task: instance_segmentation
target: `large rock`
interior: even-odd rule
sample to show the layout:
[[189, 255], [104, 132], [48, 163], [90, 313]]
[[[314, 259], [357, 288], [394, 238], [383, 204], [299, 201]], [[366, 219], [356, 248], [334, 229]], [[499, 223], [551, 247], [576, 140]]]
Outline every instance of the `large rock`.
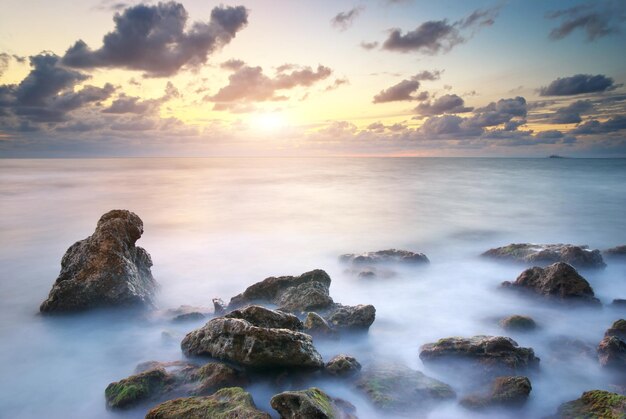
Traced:
[[336, 329], [355, 330], [367, 330], [375, 320], [376, 308], [372, 305], [344, 306], [340, 304], [335, 304], [331, 310], [327, 312], [326, 317], [329, 324]]
[[280, 328], [298, 331], [303, 330], [303, 324], [295, 315], [279, 311], [268, 309], [264, 307], [256, 305], [251, 305], [239, 310], [235, 310], [225, 315], [226, 318], [233, 318], [246, 320], [254, 326], [268, 328]]
[[270, 402], [271, 406], [280, 414], [281, 419], [357, 419], [354, 414], [356, 410], [354, 406], [344, 400], [334, 399], [318, 388], [308, 388], [310, 389], [299, 391], [287, 391], [274, 396]]
[[343, 377], [349, 377], [358, 374], [362, 367], [360, 363], [353, 357], [345, 354], [341, 354], [334, 357], [327, 363], [325, 367], [327, 373], [334, 376]]
[[536, 357], [532, 348], [521, 347], [513, 340], [507, 337], [478, 336], [468, 338], [456, 337], [443, 338], [436, 342], [423, 345], [420, 349], [419, 357], [426, 364], [430, 364], [434, 366], [449, 366], [451, 362], [460, 361], [467, 362], [473, 372], [486, 376], [492, 376], [522, 372], [538, 367], [540, 359]]
[[621, 259], [626, 259], [626, 245], [620, 245], [622, 246], [617, 246], [603, 251], [604, 256], [608, 258]]
[[143, 223], [137, 215], [125, 210], [113, 210], [103, 215], [98, 222], [94, 233], [86, 239], [77, 242], [66, 251], [61, 263], [61, 271], [52, 288], [47, 299], [40, 305], [40, 311], [44, 313], [67, 312], [107, 306], [129, 306], [140, 305], [149, 306], [153, 304], [153, 299], [157, 286], [150, 269], [152, 262], [150, 256], [143, 248], [135, 246], [136, 241], [140, 238], [143, 232]]
[[615, 336], [605, 336], [597, 348], [598, 358], [601, 365], [606, 368], [617, 371], [626, 371], [626, 342]]
[[594, 292], [587, 280], [580, 275], [571, 265], [561, 262], [557, 262], [544, 268], [538, 267], [529, 268], [522, 272], [516, 280], [512, 283], [508, 281], [503, 282], [502, 286], [506, 288], [512, 288], [543, 296], [552, 300], [557, 301], [571, 303], [580, 303], [599, 306], [601, 302], [594, 296]]
[[323, 364], [322, 358], [313, 345], [311, 336], [302, 333], [286, 329], [258, 327], [243, 319], [220, 317], [211, 320], [204, 326], [186, 335], [181, 344], [181, 348], [186, 355], [206, 356], [229, 361], [250, 367], [263, 369], [281, 367], [304, 368], [321, 368]]
[[105, 391], [105, 397], [108, 406], [115, 409], [120, 408], [126, 408], [144, 401], [155, 398], [171, 390], [176, 381], [175, 377], [167, 372], [164, 368], [154, 368], [110, 384], [107, 387]]
[[250, 419], [271, 419], [270, 415], [257, 409], [250, 394], [241, 388], [235, 387], [221, 389], [211, 396], [199, 397], [179, 398], [165, 402], [155, 407], [147, 413], [145, 419], [239, 419], [243, 418]]
[[522, 376], [506, 376], [502, 377], [498, 377], [493, 381], [489, 395], [470, 395], [461, 400], [461, 405], [471, 409], [480, 409], [499, 406], [516, 407], [523, 405], [527, 400], [532, 388], [530, 380], [526, 377]]
[[622, 419], [626, 418], [626, 396], [600, 390], [591, 390], [583, 393], [580, 398], [563, 404], [559, 407], [556, 415], [552, 416], [553, 419], [591, 418], [606, 419]]
[[308, 312], [303, 324], [305, 332], [310, 335], [316, 338], [320, 337], [335, 338], [338, 333], [333, 329], [331, 327], [325, 319], [318, 314], [314, 312]]
[[528, 264], [539, 265], [546, 265], [558, 262], [564, 262], [572, 265], [578, 268], [604, 268], [606, 265], [599, 250], [591, 250], [586, 246], [579, 246], [568, 244], [538, 244], [522, 243], [520, 244], [510, 244], [506, 246], [491, 249], [483, 253], [482, 256], [499, 260], [510, 261]]
[[363, 370], [355, 384], [357, 389], [363, 393], [375, 406], [384, 411], [402, 413], [416, 411], [425, 412], [439, 403], [454, 399], [456, 395], [450, 386], [438, 380], [431, 378], [420, 372], [398, 364], [376, 364]]
[[614, 336], [622, 340], [626, 340], [626, 320], [622, 319], [618, 319], [620, 320], [615, 321], [610, 328], [605, 331], [605, 337]]
[[372, 252], [367, 252], [359, 254], [345, 254], [340, 256], [340, 260], [343, 262], [350, 263], [357, 265], [367, 265], [383, 263], [396, 263], [419, 264], [429, 263], [429, 259], [423, 253], [419, 253], [403, 250], [391, 249]]

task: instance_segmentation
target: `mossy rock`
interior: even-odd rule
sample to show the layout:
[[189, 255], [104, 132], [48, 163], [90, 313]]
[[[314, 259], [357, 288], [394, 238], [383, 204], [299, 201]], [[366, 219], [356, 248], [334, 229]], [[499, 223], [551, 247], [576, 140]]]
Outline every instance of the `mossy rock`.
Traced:
[[594, 390], [583, 393], [581, 398], [562, 404], [559, 408], [554, 418], [571, 419], [626, 419], [626, 397], [615, 393], [599, 390]]
[[229, 366], [221, 363], [213, 362], [209, 362], [193, 372], [189, 377], [189, 381], [196, 381], [198, 383], [192, 393], [194, 395], [208, 395], [221, 388], [230, 387], [238, 387], [248, 385], [248, 379], [244, 373]]
[[527, 377], [521, 376], [509, 376], [507, 377], [498, 377], [492, 382], [490, 394], [486, 395], [474, 394], [468, 396], [462, 399], [460, 403], [464, 407], [475, 410], [499, 406], [516, 407], [522, 406], [527, 400], [532, 388], [531, 382]]
[[514, 315], [507, 317], [500, 320], [499, 325], [504, 329], [509, 331], [524, 332], [530, 331], [536, 329], [537, 326], [535, 322], [531, 317], [519, 315]]
[[257, 409], [250, 394], [240, 387], [231, 387], [222, 389], [210, 396], [200, 397], [179, 398], [165, 402], [155, 407], [148, 412], [145, 419], [178, 419], [182, 418], [189, 419], [271, 419], [270, 415]]
[[155, 368], [126, 378], [108, 385], [105, 391], [105, 396], [108, 406], [112, 408], [124, 408], [158, 396], [167, 390], [174, 383], [175, 379], [162, 368]]
[[622, 319], [618, 319], [620, 320], [615, 321], [612, 325], [605, 333], [605, 337], [612, 336], [614, 336], [620, 339], [625, 340], [626, 340], [626, 320]]
[[280, 414], [281, 419], [345, 419], [356, 418], [353, 414], [355, 410], [354, 406], [347, 402], [334, 399], [318, 388], [313, 387], [306, 390], [298, 391], [287, 391], [274, 396], [270, 402], [271, 406]]

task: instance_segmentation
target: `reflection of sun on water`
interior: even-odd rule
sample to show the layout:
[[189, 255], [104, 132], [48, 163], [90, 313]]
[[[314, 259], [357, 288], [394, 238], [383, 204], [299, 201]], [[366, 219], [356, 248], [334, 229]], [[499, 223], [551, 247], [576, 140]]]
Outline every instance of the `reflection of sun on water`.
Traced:
[[276, 131], [286, 126], [286, 120], [284, 116], [279, 113], [274, 112], [272, 113], [265, 113], [253, 115], [251, 118], [251, 125], [255, 130], [268, 131]]

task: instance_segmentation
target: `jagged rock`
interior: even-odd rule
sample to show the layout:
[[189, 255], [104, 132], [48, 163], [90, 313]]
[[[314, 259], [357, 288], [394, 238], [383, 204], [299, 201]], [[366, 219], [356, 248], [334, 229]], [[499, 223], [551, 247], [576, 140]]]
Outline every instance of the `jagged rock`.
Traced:
[[574, 268], [566, 263], [558, 262], [543, 268], [535, 267], [524, 270], [513, 283], [506, 281], [502, 283], [502, 287], [523, 290], [533, 294], [537, 294], [555, 301], [574, 303], [582, 303], [590, 305], [600, 305], [600, 301], [594, 296], [594, 292], [587, 280], [580, 275]]
[[147, 413], [145, 419], [234, 419], [238, 418], [253, 419], [271, 419], [270, 415], [257, 409], [250, 394], [240, 387], [223, 388], [211, 396], [199, 397], [179, 398], [165, 402], [155, 407]]
[[295, 368], [321, 368], [323, 364], [322, 358], [316, 350], [309, 335], [285, 329], [281, 329], [258, 327], [243, 319], [219, 317], [211, 320], [204, 326], [186, 335], [181, 344], [181, 348], [186, 355], [209, 356], [215, 358], [229, 361], [254, 368], [290, 367]]
[[472, 409], [481, 409], [496, 406], [500, 406], [515, 407], [523, 405], [527, 400], [532, 388], [530, 380], [526, 377], [522, 376], [512, 376], [508, 377], [497, 377], [492, 384], [490, 394], [486, 395], [477, 394], [466, 397], [459, 403], [463, 406]]
[[376, 311], [374, 306], [370, 305], [344, 306], [336, 303], [333, 308], [326, 316], [330, 324], [334, 327], [338, 329], [363, 330], [367, 330], [375, 320], [375, 315]]
[[325, 319], [318, 314], [314, 312], [308, 312], [303, 325], [305, 333], [312, 335], [314, 337], [327, 337], [332, 338], [336, 337], [336, 331], [333, 330]]
[[194, 395], [208, 395], [222, 388], [229, 387], [239, 387], [247, 385], [249, 382], [248, 378], [243, 372], [221, 363], [215, 362], [210, 362], [194, 370], [189, 376], [188, 381], [194, 383], [191, 392]]
[[626, 341], [626, 320], [621, 319], [614, 322], [610, 328], [605, 332], [605, 337], [614, 336], [618, 338]]
[[531, 317], [518, 315], [514, 315], [506, 317], [499, 321], [499, 325], [504, 329], [508, 331], [517, 332], [524, 332], [534, 330], [537, 326], [535, 322]]
[[389, 249], [372, 252], [367, 252], [359, 254], [345, 254], [340, 256], [340, 260], [343, 262], [355, 264], [355, 265], [362, 264], [397, 263], [420, 264], [429, 263], [429, 259], [423, 253], [419, 253], [403, 250]]
[[604, 367], [612, 370], [621, 371], [626, 370], [626, 342], [615, 336], [607, 336], [599, 343], [597, 350], [599, 362]]
[[362, 368], [360, 363], [353, 357], [348, 355], [341, 354], [334, 357], [327, 363], [325, 367], [328, 374], [335, 376], [339, 376], [343, 377], [352, 376], [358, 373]]
[[150, 269], [152, 262], [150, 256], [143, 248], [135, 246], [136, 241], [140, 238], [143, 232], [143, 223], [137, 215], [125, 210], [113, 210], [103, 215], [98, 222], [94, 233], [86, 239], [76, 242], [66, 251], [61, 263], [61, 271], [52, 288], [47, 299], [40, 305], [41, 313], [52, 313], [78, 311], [96, 307], [117, 306], [151, 306], [157, 286]]
[[177, 322], [180, 323], [190, 321], [195, 321], [204, 319], [206, 317], [203, 313], [197, 312], [189, 312], [191, 313], [187, 313], [178, 315], [172, 319], [173, 322]]
[[626, 245], [620, 245], [622, 246], [617, 246], [603, 251], [604, 256], [608, 258], [612, 258], [616, 259], [621, 258], [626, 258]]
[[295, 315], [279, 311], [269, 309], [256, 305], [251, 305], [239, 310], [235, 310], [225, 315], [226, 318], [231, 318], [242, 319], [257, 327], [270, 328], [282, 328], [297, 331], [301, 331], [303, 328], [303, 324]]
[[436, 404], [454, 399], [456, 395], [450, 386], [438, 380], [431, 378], [420, 372], [398, 364], [376, 364], [363, 370], [355, 384], [357, 389], [365, 394], [368, 399], [378, 408], [385, 411], [404, 413], [411, 411], [426, 411], [435, 406]]
[[[333, 302], [329, 295], [329, 288], [331, 280], [327, 273], [322, 270], [314, 270], [296, 277], [292, 276], [272, 277], [266, 279], [247, 288], [243, 293], [231, 298], [228, 308], [232, 310], [248, 304], [261, 303], [267, 303], [274, 304], [288, 311], [307, 311], [329, 307]], [[282, 307], [284, 303], [289, 307]]]
[[175, 378], [166, 372], [164, 368], [154, 368], [140, 373], [110, 384], [105, 391], [105, 396], [108, 406], [112, 408], [125, 408], [146, 400], [155, 398], [171, 389], [175, 382]]
[[434, 366], [445, 366], [455, 360], [467, 362], [474, 372], [489, 376], [499, 375], [503, 373], [517, 373], [538, 367], [540, 359], [535, 356], [533, 349], [521, 347], [513, 340], [507, 337], [475, 336], [470, 338], [454, 337], [445, 338], [433, 343], [426, 344], [421, 347], [419, 357], [426, 364], [430, 364]]
[[559, 407], [556, 415], [552, 416], [552, 419], [592, 418], [605, 419], [622, 419], [626, 418], [626, 396], [600, 390], [591, 390], [583, 393], [580, 398], [563, 404]]
[[214, 307], [214, 314], [217, 315], [221, 315], [225, 313], [226, 311], [226, 306], [223, 300], [219, 298], [213, 298], [212, 300]]
[[491, 249], [483, 253], [482, 256], [500, 260], [504, 260], [536, 265], [546, 265], [558, 262], [564, 262], [579, 268], [604, 268], [606, 265], [599, 250], [591, 250], [586, 246], [579, 246], [568, 244], [538, 244], [522, 243], [520, 244], [510, 244], [506, 246]]
[[287, 391], [274, 396], [270, 402], [271, 406], [280, 414], [281, 419], [358, 419], [355, 415], [356, 409], [353, 405], [343, 400], [333, 398], [318, 388], [308, 388], [310, 389], [299, 391]]

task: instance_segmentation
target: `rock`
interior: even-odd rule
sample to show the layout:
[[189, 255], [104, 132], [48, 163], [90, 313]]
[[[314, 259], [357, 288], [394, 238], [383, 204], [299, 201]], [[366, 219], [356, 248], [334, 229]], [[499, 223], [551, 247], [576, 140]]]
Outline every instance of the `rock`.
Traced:
[[527, 377], [521, 376], [498, 377], [493, 381], [490, 394], [486, 395], [471, 395], [461, 400], [460, 404], [471, 409], [479, 409], [496, 406], [517, 407], [523, 405], [527, 400], [532, 388], [530, 380]]
[[[231, 298], [228, 308], [232, 310], [248, 304], [261, 303], [267, 303], [274, 304], [288, 311], [307, 311], [329, 307], [333, 302], [329, 295], [329, 289], [331, 280], [327, 273], [322, 270], [314, 270], [296, 277], [292, 276], [272, 277], [266, 279], [247, 288], [243, 293]], [[286, 304], [288, 308], [281, 305]]]
[[326, 316], [330, 324], [337, 329], [366, 330], [371, 326], [375, 319], [376, 310], [374, 306], [370, 305], [344, 306], [337, 303], [332, 310]]
[[334, 399], [318, 388], [308, 388], [310, 389], [299, 391], [287, 391], [274, 396], [270, 402], [271, 406], [280, 414], [281, 419], [356, 419], [355, 413], [357, 408], [345, 401]]
[[534, 330], [537, 326], [535, 322], [531, 317], [518, 315], [513, 315], [502, 319], [499, 323], [502, 328], [509, 331], [516, 332], [524, 332]]
[[300, 331], [303, 329], [303, 324], [295, 315], [265, 308], [257, 305], [251, 305], [239, 310], [235, 310], [225, 315], [224, 317], [229, 318], [241, 319], [245, 320], [254, 326], [266, 328], [278, 328]]
[[503, 283], [503, 287], [523, 290], [531, 293], [540, 295], [555, 301], [574, 303], [582, 303], [596, 306], [600, 305], [600, 301], [594, 297], [594, 292], [587, 280], [580, 275], [574, 268], [566, 263], [559, 262], [551, 265], [545, 268], [535, 267], [527, 269], [520, 274], [516, 281], [512, 283], [507, 281]]
[[622, 246], [617, 246], [603, 251], [604, 256], [608, 258], [612, 258], [616, 259], [621, 258], [626, 258], [626, 245], [620, 245]]
[[164, 368], [155, 368], [140, 373], [110, 384], [106, 387], [105, 396], [108, 406], [115, 409], [120, 408], [125, 408], [150, 399], [155, 398], [171, 389], [175, 382], [174, 377], [166, 372]]
[[145, 419], [178, 419], [182, 418], [191, 419], [234, 419], [238, 418], [255, 419], [271, 419], [270, 415], [257, 409], [250, 394], [241, 388], [237, 387], [223, 388], [211, 396], [199, 397], [179, 398], [165, 402], [155, 407], [147, 413]]
[[621, 319], [614, 322], [610, 328], [605, 332], [605, 337], [614, 336], [622, 340], [626, 340], [626, 320]]
[[405, 366], [397, 364], [377, 364], [369, 367], [362, 372], [355, 384], [357, 389], [365, 394], [370, 401], [378, 408], [385, 411], [403, 413], [411, 411], [418, 411], [422, 412], [435, 406], [436, 404], [454, 399], [456, 395], [450, 386], [442, 382], [427, 376], [421, 372], [413, 370]]
[[143, 232], [143, 223], [137, 215], [125, 210], [113, 210], [103, 215], [98, 222], [94, 233], [86, 239], [76, 242], [66, 251], [61, 263], [61, 271], [52, 288], [47, 299], [40, 305], [41, 313], [51, 313], [80, 311], [96, 307], [119, 306], [152, 306], [157, 286], [150, 269], [152, 262], [150, 256], [143, 248], [135, 246], [136, 241], [140, 238]]
[[605, 368], [620, 371], [626, 370], [626, 342], [615, 336], [607, 336], [599, 343], [597, 350], [599, 362]]
[[524, 243], [520, 244], [512, 244], [502, 247], [490, 249], [482, 254], [482, 256], [505, 261], [511, 261], [528, 264], [539, 265], [546, 265], [558, 262], [564, 262], [579, 268], [604, 268], [606, 265], [599, 250], [591, 250], [586, 246], [579, 246], [568, 244], [537, 244]]
[[171, 320], [174, 322], [180, 322], [195, 321], [204, 319], [206, 316], [203, 314], [199, 312], [189, 312], [191, 313], [187, 313], [178, 315]]
[[182, 351], [189, 356], [206, 356], [229, 361], [249, 367], [263, 369], [279, 367], [308, 368], [320, 368], [324, 365], [322, 359], [312, 343], [312, 339], [309, 335], [285, 329], [281, 329], [258, 327], [243, 319], [219, 317], [211, 320], [204, 326], [186, 335], [181, 344]]
[[219, 298], [213, 298], [212, 300], [214, 307], [214, 314], [217, 315], [221, 315], [225, 313], [226, 311], [226, 306], [223, 300]]
[[426, 364], [431, 364], [435, 366], [449, 366], [450, 361], [459, 360], [467, 362], [474, 372], [487, 376], [515, 373], [532, 369], [538, 367], [540, 359], [536, 357], [532, 348], [519, 347], [515, 341], [507, 337], [475, 336], [470, 338], [454, 337], [445, 338], [433, 343], [426, 344], [421, 347], [419, 357]]
[[222, 388], [229, 387], [239, 387], [247, 385], [249, 382], [247, 376], [242, 372], [222, 363], [210, 362], [192, 372], [189, 377], [189, 381], [196, 382], [191, 392], [194, 395], [208, 395]]
[[323, 337], [336, 338], [336, 332], [330, 326], [327, 321], [318, 314], [314, 312], [308, 312], [303, 325], [303, 326], [306, 333], [311, 335], [314, 337]]
[[335, 376], [345, 377], [352, 376], [358, 373], [362, 368], [360, 363], [353, 357], [348, 355], [341, 354], [334, 357], [327, 363], [325, 367], [328, 374]]
[[626, 308], [626, 299], [614, 299], [611, 304], [611, 307], [614, 308]]
[[390, 249], [372, 252], [367, 252], [359, 254], [345, 254], [340, 256], [341, 262], [351, 263], [356, 265], [361, 264], [397, 263], [420, 264], [429, 263], [429, 259], [423, 253], [419, 253], [403, 250]]
[[173, 370], [179, 372], [185, 370], [194, 369], [198, 367], [185, 361], [171, 361], [167, 362], [153, 361], [147, 361], [141, 363], [136, 366], [135, 370], [135, 374], [138, 374], [147, 371], [155, 369]]
[[626, 416], [626, 397], [618, 394], [600, 390], [591, 390], [583, 393], [580, 398], [563, 404], [559, 407], [557, 413], [552, 417], [555, 419], [587, 418], [618, 419], [624, 419]]

